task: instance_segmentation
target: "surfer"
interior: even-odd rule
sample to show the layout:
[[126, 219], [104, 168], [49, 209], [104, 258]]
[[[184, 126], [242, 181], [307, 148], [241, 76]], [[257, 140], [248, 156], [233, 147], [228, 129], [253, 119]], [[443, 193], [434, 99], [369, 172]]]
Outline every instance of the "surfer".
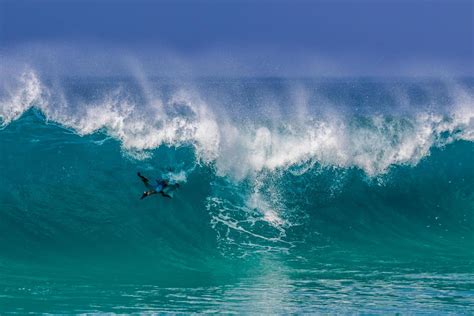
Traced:
[[164, 179], [157, 179], [156, 181], [156, 185], [151, 185], [149, 179], [145, 177], [139, 172], [137, 174], [141, 179], [148, 190], [144, 192], [140, 199], [143, 199], [148, 196], [155, 194], [161, 194], [163, 197], [172, 198], [172, 195], [170, 194], [171, 190], [175, 189], [179, 187], [178, 183], [171, 185], [170, 185], [168, 181]]

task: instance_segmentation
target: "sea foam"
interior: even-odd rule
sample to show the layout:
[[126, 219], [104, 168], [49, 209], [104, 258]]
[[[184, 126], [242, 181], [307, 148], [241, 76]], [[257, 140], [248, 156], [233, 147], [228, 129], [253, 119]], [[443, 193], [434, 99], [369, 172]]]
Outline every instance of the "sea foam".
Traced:
[[[70, 97], [59, 86], [44, 83], [33, 70], [25, 70], [17, 76], [2, 81], [0, 105], [0, 116], [3, 126], [7, 125], [32, 107], [39, 109], [48, 119], [73, 130], [80, 135], [86, 135], [102, 131], [121, 142], [124, 151], [139, 153], [152, 150], [162, 145], [173, 146], [194, 146], [198, 162], [213, 165], [219, 175], [228, 175], [240, 179], [266, 171], [280, 170], [312, 161], [324, 166], [334, 166], [344, 168], [356, 167], [362, 169], [367, 175], [372, 176], [385, 173], [394, 165], [414, 165], [429, 154], [432, 147], [439, 147], [457, 140], [474, 141], [474, 99], [472, 92], [454, 83], [448, 83], [451, 103], [440, 112], [436, 106], [427, 106], [407, 112], [393, 113], [378, 112], [371, 114], [339, 113], [336, 107], [324, 106], [329, 110], [313, 114], [310, 107], [322, 106], [318, 103], [311, 106], [307, 91], [299, 87], [292, 92], [292, 103], [284, 106], [295, 110], [289, 115], [246, 115], [244, 119], [228, 115], [215, 104], [210, 104], [205, 97], [206, 91], [187, 87], [175, 87], [166, 99], [159, 93], [154, 93], [149, 84], [146, 88], [146, 98], [137, 98], [132, 90], [122, 83], [98, 93], [90, 100], [76, 100]], [[281, 109], [274, 105], [262, 104], [262, 108], [275, 107], [275, 113], [280, 113]]]

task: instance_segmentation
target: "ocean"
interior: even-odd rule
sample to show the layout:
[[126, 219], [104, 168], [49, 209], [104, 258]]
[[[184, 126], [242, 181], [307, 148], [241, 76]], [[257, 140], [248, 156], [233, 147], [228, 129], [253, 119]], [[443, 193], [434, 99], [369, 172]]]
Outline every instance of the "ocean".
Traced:
[[[474, 80], [470, 78], [451, 79], [421, 78], [234, 78], [48, 77], [29, 69], [1, 80], [0, 93], [0, 313], [191, 313], [218, 312], [246, 314], [339, 313], [385, 314], [389, 313], [474, 314]], [[151, 180], [162, 179], [181, 184], [172, 199], [155, 195], [139, 200], [145, 188], [136, 173], [140, 172]]]

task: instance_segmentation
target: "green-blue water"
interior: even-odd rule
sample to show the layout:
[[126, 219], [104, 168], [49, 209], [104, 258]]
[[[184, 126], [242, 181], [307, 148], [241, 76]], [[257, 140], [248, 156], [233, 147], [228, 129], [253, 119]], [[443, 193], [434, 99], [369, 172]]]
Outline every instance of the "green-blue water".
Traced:
[[[352, 312], [373, 313], [472, 313], [474, 304], [474, 117], [472, 83], [412, 82], [376, 82], [359, 79], [346, 82], [244, 79], [240, 80], [210, 80], [194, 85], [154, 81], [145, 89], [130, 79], [69, 79], [58, 86], [31, 73], [4, 87], [0, 105], [0, 238], [0, 312], [34, 313], [109, 312], [221, 312], [254, 313]], [[172, 200], [156, 196], [140, 200], [144, 187], [135, 172], [139, 171], [152, 179], [163, 177], [182, 184]]]

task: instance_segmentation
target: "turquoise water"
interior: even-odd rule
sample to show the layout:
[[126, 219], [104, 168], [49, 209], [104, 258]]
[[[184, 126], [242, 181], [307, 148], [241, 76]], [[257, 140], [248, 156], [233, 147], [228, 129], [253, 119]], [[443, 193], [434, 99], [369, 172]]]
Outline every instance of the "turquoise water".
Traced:
[[[39, 78], [35, 73], [26, 73], [15, 80], [4, 83], [0, 101], [0, 137], [0, 311], [21, 313], [138, 312], [216, 312], [259, 313], [350, 312], [373, 313], [472, 313], [474, 309], [474, 110], [472, 82], [349, 80], [345, 81], [262, 79], [206, 79], [196, 83], [154, 79], [145, 85], [130, 78], [68, 79], [58, 83]], [[152, 179], [162, 177], [181, 184], [173, 200], [155, 196], [140, 200], [144, 187], [136, 175], [137, 170]]]

